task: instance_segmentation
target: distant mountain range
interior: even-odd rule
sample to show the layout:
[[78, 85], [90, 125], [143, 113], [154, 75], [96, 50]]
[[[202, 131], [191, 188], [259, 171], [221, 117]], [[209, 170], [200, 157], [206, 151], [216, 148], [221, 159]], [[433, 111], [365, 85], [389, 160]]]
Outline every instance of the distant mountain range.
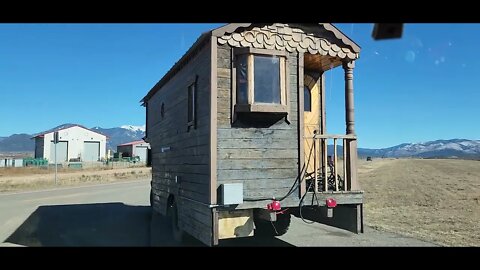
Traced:
[[[116, 146], [119, 144], [125, 143], [133, 141], [140, 140], [145, 136], [145, 126], [141, 126], [123, 125], [125, 126], [110, 128], [105, 128], [97, 127], [91, 128], [92, 130], [103, 134], [108, 136], [107, 144], [107, 148], [116, 151]], [[31, 135], [27, 134], [15, 134], [8, 137], [0, 137], [0, 152], [33, 152], [35, 143], [33, 139], [31, 139], [35, 134]], [[55, 130], [63, 127], [67, 127], [74, 124], [63, 124], [50, 130]]]
[[[449, 140], [440, 140], [418, 143], [406, 143], [388, 148], [376, 149], [358, 148], [358, 153], [359, 157], [391, 157], [395, 158], [404, 157], [433, 158], [455, 158], [480, 159], [480, 140], [454, 139]], [[141, 126], [124, 125], [119, 127], [109, 128], [94, 127], [91, 129], [109, 137], [107, 141], [107, 148], [115, 151], [117, 145], [133, 141], [140, 140], [145, 136], [145, 125]], [[30, 139], [33, 135], [25, 134], [15, 134], [8, 137], [0, 137], [0, 152], [23, 152], [34, 151], [34, 140]], [[340, 156], [343, 151], [340, 145], [337, 150]], [[333, 152], [333, 146], [329, 145], [329, 154]], [[65, 124], [53, 129], [55, 129], [72, 124]]]
[[387, 148], [379, 149], [369, 149], [359, 148], [358, 151], [359, 156], [386, 157], [408, 157], [431, 158], [471, 158], [475, 159], [480, 158], [480, 140], [454, 139], [449, 140], [440, 140], [418, 143], [406, 143]]
[[[405, 157], [428, 158], [451, 158], [474, 159], [480, 159], [480, 140], [454, 139], [449, 140], [439, 140], [417, 143], [406, 143], [391, 147], [378, 149], [358, 148], [358, 156], [362, 158], [368, 157], [397, 158]], [[343, 152], [343, 148], [339, 145], [336, 152], [341, 156]], [[333, 154], [333, 146], [329, 145], [328, 150], [329, 154]]]
[[8, 137], [2, 137], [0, 140], [0, 152], [25, 152], [34, 151], [34, 140], [31, 140], [31, 135], [27, 134], [14, 134]]

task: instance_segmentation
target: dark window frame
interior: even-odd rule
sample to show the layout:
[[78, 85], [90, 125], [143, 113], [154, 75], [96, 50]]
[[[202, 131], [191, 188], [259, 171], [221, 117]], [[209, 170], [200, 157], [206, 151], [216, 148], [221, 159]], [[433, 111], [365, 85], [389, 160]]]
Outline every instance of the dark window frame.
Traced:
[[160, 113], [161, 117], [161, 120], [163, 120], [165, 116], [165, 106], [163, 101], [161, 104], [161, 109]]
[[197, 86], [198, 76], [193, 76], [191, 79], [187, 80], [187, 131], [189, 131], [193, 128], [194, 129], [196, 129], [196, 117], [197, 113], [196, 112], [198, 95], [197, 91], [198, 85]]
[[[312, 110], [312, 96], [311, 89], [306, 85], [304, 85], [304, 112], [311, 112]], [[308, 96], [308, 104], [307, 103], [307, 94]], [[306, 106], [308, 105], [308, 108]]]

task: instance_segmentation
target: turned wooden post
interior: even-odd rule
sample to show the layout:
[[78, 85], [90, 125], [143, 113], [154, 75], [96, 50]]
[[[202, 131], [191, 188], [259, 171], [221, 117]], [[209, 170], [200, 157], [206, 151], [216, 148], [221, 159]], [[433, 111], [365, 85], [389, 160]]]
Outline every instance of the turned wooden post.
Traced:
[[354, 61], [349, 62], [344, 62], [343, 67], [345, 71], [345, 99], [346, 115], [345, 113], [346, 119], [346, 135], [355, 134], [354, 121], [354, 106], [353, 83], [353, 75]]
[[[354, 61], [343, 62], [343, 66], [345, 73], [345, 103], [346, 135], [355, 135], [354, 114], [354, 106], [353, 83], [353, 70], [355, 66]], [[357, 174], [357, 140], [346, 140], [346, 149], [347, 157], [344, 157], [344, 162], [346, 162], [346, 166], [347, 170], [346, 175], [347, 175], [346, 179], [348, 190], [359, 190], [360, 188], [358, 181]]]

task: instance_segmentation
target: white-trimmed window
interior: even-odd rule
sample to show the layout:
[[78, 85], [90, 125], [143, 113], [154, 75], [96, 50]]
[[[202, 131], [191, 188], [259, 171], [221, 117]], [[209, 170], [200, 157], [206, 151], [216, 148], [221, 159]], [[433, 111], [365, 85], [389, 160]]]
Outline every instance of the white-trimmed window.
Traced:
[[282, 51], [248, 48], [235, 49], [235, 86], [234, 86], [236, 102], [235, 103], [235, 112], [260, 112], [287, 113], [287, 104], [288, 100], [287, 89], [286, 63], [287, 53]]

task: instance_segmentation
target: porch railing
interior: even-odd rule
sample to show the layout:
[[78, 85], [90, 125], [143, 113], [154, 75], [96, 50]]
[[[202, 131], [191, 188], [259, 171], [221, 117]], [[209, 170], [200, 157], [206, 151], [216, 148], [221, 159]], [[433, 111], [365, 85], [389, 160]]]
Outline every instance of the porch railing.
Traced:
[[[356, 160], [356, 144], [351, 143], [356, 141], [356, 135], [345, 135], [315, 134], [317, 135], [305, 137], [311, 149], [305, 149], [313, 152], [307, 154], [310, 158], [305, 157], [305, 173], [306, 187], [307, 191], [325, 192], [330, 191], [338, 192], [339, 191], [348, 191], [352, 190], [352, 178], [354, 177], [356, 168], [355, 164]], [[342, 155], [337, 154], [339, 151], [338, 142], [341, 141], [342, 151]], [[328, 146], [330, 142], [333, 142], [330, 147]]]

